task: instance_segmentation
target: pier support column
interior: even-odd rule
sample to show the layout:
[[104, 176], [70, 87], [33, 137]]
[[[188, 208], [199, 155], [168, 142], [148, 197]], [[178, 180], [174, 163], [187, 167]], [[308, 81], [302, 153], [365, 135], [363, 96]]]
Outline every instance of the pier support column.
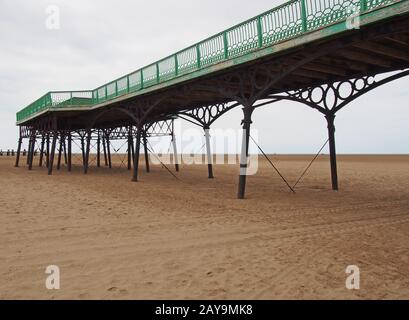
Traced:
[[143, 138], [144, 152], [145, 158], [146, 170], [148, 174], [150, 171], [149, 155], [147, 143], [147, 135], [145, 130], [143, 134]]
[[61, 166], [62, 153], [63, 149], [63, 140], [64, 138], [62, 133], [60, 134], [59, 145], [58, 155], [57, 166], [57, 170], [60, 170]]
[[102, 134], [102, 142], [103, 150], [104, 160], [105, 166], [108, 166], [107, 152], [106, 147], [106, 141], [104, 131]]
[[55, 132], [53, 132], [52, 137], [52, 142], [50, 154], [49, 161], [48, 171], [48, 175], [52, 175], [53, 169], [54, 160], [55, 154], [56, 145], [58, 134]]
[[101, 152], [100, 148], [101, 142], [100, 131], [98, 128], [97, 133], [97, 167], [100, 168], [101, 164], [100, 165]]
[[35, 147], [36, 138], [36, 134], [34, 130], [33, 130], [30, 136], [30, 143], [28, 157], [28, 169], [31, 170], [32, 170], [34, 157]]
[[68, 156], [67, 163], [67, 168], [68, 172], [71, 172], [72, 170], [72, 139], [71, 132], [69, 132], [67, 136], [67, 154], [68, 152], [67, 158]]
[[112, 162], [110, 146], [110, 139], [108, 134], [106, 134], [106, 145], [107, 151], [108, 165], [109, 169], [112, 169]]
[[31, 144], [31, 139], [29, 136], [28, 140], [28, 144], [26, 154], [25, 152], [25, 155], [23, 151], [23, 156], [26, 155], [26, 160], [25, 160], [27, 167], [29, 164], [29, 156]]
[[43, 165], [44, 152], [45, 144], [45, 137], [43, 133], [42, 136], [40, 151], [39, 166], [40, 167], [44, 166]]
[[238, 199], [244, 199], [245, 197], [246, 182], [248, 165], [249, 147], [250, 134], [250, 130], [252, 122], [251, 119], [252, 113], [254, 109], [250, 106], [246, 107], [243, 108], [244, 118], [242, 122], [243, 128], [242, 141], [240, 161], [240, 171], [238, 191]]
[[89, 160], [91, 144], [91, 132], [92, 131], [88, 130], [87, 135], [86, 146], [85, 157], [84, 170], [84, 174], [87, 174], [88, 172], [89, 164]]
[[175, 136], [174, 131], [172, 131], [172, 142], [174, 157], [174, 163], [176, 172], [179, 172], [179, 159], [177, 149], [176, 137]]
[[82, 157], [83, 167], [85, 167], [85, 159], [86, 161], [85, 157], [86, 159], [85, 152], [85, 138], [82, 134], [81, 136], [81, 149]]
[[128, 130], [128, 138], [127, 149], [127, 169], [130, 170], [131, 170], [132, 166], [132, 142], [131, 138], [132, 132], [132, 127], [129, 127]]
[[64, 158], [64, 162], [66, 166], [68, 163], [67, 149], [66, 142], [66, 137], [64, 134], [63, 146]]
[[137, 134], [135, 144], [134, 166], [133, 177], [132, 181], [137, 182], [138, 180], [139, 159], [140, 153], [140, 149], [142, 130], [142, 126], [139, 126], [137, 129]]
[[51, 134], [47, 133], [46, 140], [46, 165], [47, 169], [49, 167], [50, 157], [50, 135]]
[[27, 153], [26, 162], [27, 166], [29, 166], [30, 158], [31, 145], [32, 139], [31, 134], [30, 132], [28, 143]]
[[206, 158], [208, 169], [208, 177], [209, 179], [213, 179], [214, 178], [213, 171], [213, 156], [211, 152], [210, 135], [210, 127], [204, 127], [205, 136], [206, 148], [207, 157]]
[[17, 152], [16, 156], [15, 167], [19, 167], [20, 155], [21, 151], [22, 141], [21, 127], [18, 128], [20, 128], [19, 132], [20, 130], [19, 136], [17, 148]]
[[327, 121], [328, 127], [329, 142], [330, 158], [331, 176], [332, 184], [332, 188], [335, 192], [339, 190], [338, 181], [337, 168], [337, 164], [335, 138], [335, 124], [334, 126], [335, 114], [333, 113], [328, 113], [325, 117]]
[[131, 137], [131, 149], [132, 163], [134, 167], [135, 165], [135, 148], [133, 134]]

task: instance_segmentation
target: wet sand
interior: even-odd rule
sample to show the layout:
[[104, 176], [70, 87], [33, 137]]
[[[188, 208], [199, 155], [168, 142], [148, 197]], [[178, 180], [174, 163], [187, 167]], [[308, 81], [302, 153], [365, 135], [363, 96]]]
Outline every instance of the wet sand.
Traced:
[[[214, 169], [216, 179], [208, 180], [206, 165], [182, 166], [177, 180], [159, 166], [153, 166], [151, 174], [142, 171], [139, 183], [131, 182], [129, 172], [117, 162], [113, 170], [92, 167], [86, 177], [77, 163], [72, 173], [67, 173], [65, 166], [48, 177], [45, 168], [28, 171], [26, 167], [13, 168], [13, 158], [2, 156], [0, 162], [0, 299], [304, 299], [409, 299], [409, 156], [339, 156], [340, 192], [330, 191], [329, 158], [322, 156], [292, 195], [267, 162], [261, 161], [258, 174], [248, 178], [246, 201], [236, 200], [238, 165], [217, 165]], [[288, 181], [295, 182], [312, 156], [271, 156]], [[47, 265], [59, 265], [61, 273], [61, 289], [49, 291], [45, 287]], [[357, 265], [361, 272], [361, 290], [346, 290], [347, 265]]]

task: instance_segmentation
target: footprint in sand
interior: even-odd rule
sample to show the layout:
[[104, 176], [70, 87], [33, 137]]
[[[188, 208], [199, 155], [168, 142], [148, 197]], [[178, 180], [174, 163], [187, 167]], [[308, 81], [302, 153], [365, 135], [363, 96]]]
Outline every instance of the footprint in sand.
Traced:
[[111, 292], [118, 293], [118, 291], [121, 295], [125, 295], [129, 293], [128, 292], [126, 289], [120, 289], [117, 287], [112, 287], [106, 290], [109, 292]]
[[118, 291], [118, 288], [116, 287], [109, 287], [111, 288], [107, 289], [107, 291], [112, 292], [114, 292]]

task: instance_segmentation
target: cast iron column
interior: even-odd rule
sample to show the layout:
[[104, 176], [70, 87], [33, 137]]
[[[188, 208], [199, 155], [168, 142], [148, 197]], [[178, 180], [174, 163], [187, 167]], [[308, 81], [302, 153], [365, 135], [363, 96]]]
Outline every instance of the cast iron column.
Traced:
[[105, 166], [108, 166], [107, 154], [106, 145], [106, 141], [104, 131], [102, 133], [102, 140], [103, 150], [104, 158]]
[[48, 169], [48, 175], [52, 175], [54, 159], [57, 139], [57, 133], [55, 132], [53, 132], [52, 142], [50, 156], [49, 164]]
[[83, 135], [81, 133], [81, 147], [82, 157], [83, 167], [85, 167], [86, 156], [85, 155], [85, 141], [84, 141], [85, 139]]
[[132, 166], [131, 161], [132, 163], [132, 155], [131, 146], [132, 142], [131, 141], [132, 127], [129, 127], [128, 130], [128, 141], [127, 146], [128, 144], [127, 153], [127, 165], [128, 165], [127, 169], [130, 170], [131, 170]]
[[16, 158], [15, 167], [19, 167], [20, 154], [21, 150], [22, 140], [21, 127], [19, 127], [20, 131], [19, 139], [18, 140], [17, 153]]
[[147, 140], [147, 136], [146, 131], [144, 131], [143, 136], [144, 153], [145, 155], [146, 170], [149, 174], [150, 170], [149, 155], [148, 151]]
[[175, 168], [176, 172], [179, 172], [179, 159], [177, 149], [177, 145], [175, 135], [173, 129], [172, 131], [172, 141], [174, 156], [174, 160]]
[[28, 156], [28, 169], [31, 170], [32, 170], [34, 155], [35, 147], [36, 135], [35, 130], [32, 130], [32, 132], [30, 138], [30, 144]]
[[63, 143], [63, 135], [64, 134], [60, 133], [59, 145], [58, 156], [57, 166], [57, 170], [60, 170], [61, 166], [62, 153]]
[[338, 186], [337, 165], [336, 153], [335, 138], [335, 127], [334, 122], [335, 118], [335, 114], [331, 113], [329, 113], [325, 116], [327, 121], [328, 127], [329, 142], [330, 158], [331, 174], [332, 184], [332, 189], [336, 191], [340, 188]]
[[138, 180], [139, 159], [140, 154], [140, 150], [141, 136], [142, 126], [138, 126], [137, 131], [136, 142], [135, 140], [134, 167], [133, 177], [132, 181], [137, 182]]
[[67, 138], [68, 139], [67, 143], [68, 155], [68, 162], [67, 166], [68, 172], [71, 172], [72, 168], [72, 139], [71, 132], [69, 132]]
[[213, 171], [213, 157], [211, 152], [210, 137], [210, 127], [206, 126], [205, 128], [204, 126], [206, 144], [207, 158], [208, 173], [208, 177], [209, 179], [213, 179], [214, 178]]
[[248, 165], [249, 148], [250, 132], [250, 128], [252, 123], [251, 116], [253, 111], [252, 107], [243, 107], [244, 118], [242, 122], [243, 127], [242, 144], [240, 162], [240, 174], [239, 178], [238, 197], [240, 199], [244, 199], [245, 195], [246, 181]]
[[108, 161], [108, 165], [111, 170], [112, 168], [112, 161], [111, 157], [110, 142], [109, 134], [106, 134], [106, 139], [105, 137], [106, 143], [107, 153]]
[[41, 146], [39, 162], [39, 167], [42, 167], [43, 165], [44, 148], [45, 146], [45, 137], [43, 133], [42, 135]]
[[66, 138], [64, 134], [63, 148], [64, 154], [64, 160], [66, 166], [68, 163], [67, 151], [66, 142]]
[[47, 133], [46, 144], [46, 150], [47, 148], [46, 155], [46, 165], [47, 169], [49, 167], [50, 157], [50, 133]]
[[100, 148], [101, 140], [100, 135], [100, 131], [98, 128], [97, 133], [97, 166], [99, 169], [100, 165]]
[[89, 129], [87, 132], [86, 149], [85, 159], [84, 168], [84, 174], [87, 174], [88, 172], [89, 163], [89, 159], [91, 144], [91, 132]]

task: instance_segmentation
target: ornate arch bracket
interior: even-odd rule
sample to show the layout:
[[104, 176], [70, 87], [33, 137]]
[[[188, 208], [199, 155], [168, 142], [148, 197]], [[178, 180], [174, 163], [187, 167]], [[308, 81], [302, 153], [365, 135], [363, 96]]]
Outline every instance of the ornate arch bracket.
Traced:
[[223, 115], [238, 106], [239, 106], [239, 103], [221, 103], [218, 104], [203, 106], [190, 110], [180, 112], [176, 115], [180, 118], [187, 121], [199, 126], [205, 129], [209, 129], [211, 125]]
[[337, 82], [333, 82], [319, 86], [311, 87], [294, 91], [289, 91], [282, 94], [277, 94], [269, 95], [269, 99], [288, 100], [302, 103], [320, 112], [325, 115], [331, 114], [335, 116], [335, 114], [349, 104], [363, 95], [383, 85], [404, 77], [409, 75], [409, 70], [405, 70], [401, 72], [377, 81], [374, 76], [365, 76]]
[[222, 103], [210, 105], [203, 106], [190, 110], [183, 111], [178, 113], [177, 116], [182, 119], [198, 126], [202, 127], [205, 133], [206, 156], [206, 160], [208, 168], [208, 179], [214, 179], [213, 168], [213, 156], [211, 151], [210, 138], [210, 129], [211, 125], [223, 115], [229, 111], [240, 105], [239, 103], [229, 103]]

